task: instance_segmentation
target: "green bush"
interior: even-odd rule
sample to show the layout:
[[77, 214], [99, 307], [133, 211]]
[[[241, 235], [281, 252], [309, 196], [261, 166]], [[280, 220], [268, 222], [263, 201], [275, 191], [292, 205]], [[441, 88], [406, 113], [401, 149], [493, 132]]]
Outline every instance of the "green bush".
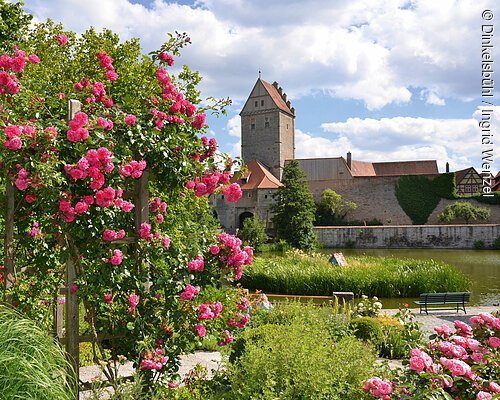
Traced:
[[467, 197], [469, 199], [473, 199], [479, 202], [487, 204], [499, 205], [500, 203], [500, 191], [495, 192], [491, 193], [492, 196], [484, 196], [481, 194], [479, 194]]
[[474, 249], [478, 250], [482, 250], [485, 249], [485, 242], [482, 240], [478, 240], [473, 243]]
[[237, 360], [228, 367], [229, 380], [233, 399], [343, 399], [358, 399], [363, 396], [362, 387], [363, 379], [370, 376], [375, 358], [373, 349], [354, 338], [348, 336], [335, 344], [325, 331], [313, 326], [295, 324], [293, 325], [266, 325], [248, 331], [243, 334], [247, 339], [245, 343], [245, 350]]
[[254, 247], [255, 251], [260, 251], [262, 247], [269, 239], [269, 238], [265, 231], [265, 225], [256, 214], [251, 217], [247, 218], [244, 220], [242, 229], [238, 233], [238, 237], [243, 241]]
[[354, 335], [358, 338], [367, 341], [369, 341], [375, 344], [379, 343], [382, 339], [382, 326], [380, 322], [375, 318], [366, 316], [353, 319], [350, 323], [350, 327], [353, 331]]
[[493, 243], [493, 249], [500, 249], [500, 236], [496, 238]]
[[12, 309], [0, 305], [0, 396], [3, 400], [18, 399], [44, 399], [71, 400], [75, 398], [75, 384], [71, 379], [71, 368], [66, 360], [64, 352], [52, 337], [35, 325], [33, 321], [25, 318]]
[[242, 284], [245, 288], [262, 290], [267, 293], [295, 294], [300, 295], [325, 295], [330, 296], [333, 292], [352, 291], [358, 296], [364, 294], [381, 298], [390, 297], [415, 297], [424, 292], [464, 291], [469, 289], [470, 281], [461, 271], [450, 265], [432, 260], [401, 259], [389, 257], [374, 257], [364, 256], [347, 258], [348, 267], [335, 267], [328, 263], [328, 256], [324, 255], [320, 258], [290, 253], [285, 255], [268, 258], [257, 257], [252, 268], [245, 271], [242, 280]]

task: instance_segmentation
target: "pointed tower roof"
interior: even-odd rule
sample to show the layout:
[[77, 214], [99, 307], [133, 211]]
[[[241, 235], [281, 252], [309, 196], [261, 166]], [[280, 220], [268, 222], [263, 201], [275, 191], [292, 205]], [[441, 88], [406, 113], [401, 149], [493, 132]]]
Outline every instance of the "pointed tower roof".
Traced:
[[[274, 84], [270, 84], [259, 77], [256, 82], [253, 88], [251, 93], [254, 93], [257, 85], [262, 85], [265, 90], [269, 95], [273, 101], [277, 108], [293, 117], [295, 116], [295, 109], [291, 105], [290, 101], [287, 100], [286, 95], [276, 81], [272, 83]], [[249, 100], [250, 100], [251, 95], [247, 100], [242, 110], [241, 114], [246, 107]]]

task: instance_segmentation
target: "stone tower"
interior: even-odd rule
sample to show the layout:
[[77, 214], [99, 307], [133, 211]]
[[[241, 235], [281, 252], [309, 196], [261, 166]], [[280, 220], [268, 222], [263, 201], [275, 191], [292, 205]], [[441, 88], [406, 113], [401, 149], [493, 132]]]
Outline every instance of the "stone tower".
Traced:
[[295, 142], [294, 131], [294, 109], [291, 105], [281, 87], [275, 82], [271, 85], [259, 77], [252, 90], [240, 114], [241, 118], [241, 153], [243, 161], [247, 164], [253, 160], [258, 160], [277, 178], [281, 181], [285, 160], [294, 159]]

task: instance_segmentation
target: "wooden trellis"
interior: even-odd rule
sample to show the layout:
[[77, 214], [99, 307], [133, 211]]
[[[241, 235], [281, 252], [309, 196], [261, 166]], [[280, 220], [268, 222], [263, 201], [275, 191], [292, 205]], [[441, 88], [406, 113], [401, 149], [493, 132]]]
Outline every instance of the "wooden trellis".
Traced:
[[[66, 265], [65, 287], [56, 294], [56, 307], [54, 313], [54, 332], [60, 341], [64, 344], [68, 359], [74, 369], [76, 381], [78, 383], [79, 371], [79, 343], [88, 341], [110, 339], [112, 335], [95, 335], [79, 336], [79, 301], [77, 291], [72, 289], [78, 276], [78, 250], [74, 243], [68, 241], [69, 255]], [[15, 189], [9, 179], [6, 179], [6, 208], [4, 250], [5, 259], [4, 266], [4, 284], [6, 289], [12, 287], [16, 280], [15, 255], [14, 251]], [[149, 173], [146, 169], [142, 175], [135, 183], [135, 190], [132, 194], [134, 203], [134, 224], [137, 232], [142, 224], [149, 220], [149, 194], [148, 187]], [[81, 102], [71, 99], [68, 103], [68, 121], [74, 118], [75, 114], [81, 110]], [[60, 301], [60, 294], [64, 295], [65, 301], [62, 305]], [[76, 398], [80, 397], [78, 384], [76, 389]], [[122, 242], [133, 243], [137, 240], [127, 240]], [[11, 298], [7, 298], [7, 302], [11, 302]]]

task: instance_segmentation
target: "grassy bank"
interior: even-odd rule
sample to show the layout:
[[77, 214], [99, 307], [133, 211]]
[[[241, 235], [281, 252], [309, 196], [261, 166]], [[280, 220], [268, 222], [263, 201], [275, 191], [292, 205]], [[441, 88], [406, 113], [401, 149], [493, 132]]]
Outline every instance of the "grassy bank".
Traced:
[[372, 296], [387, 297], [414, 297], [424, 292], [460, 291], [467, 290], [470, 285], [469, 279], [460, 271], [450, 265], [432, 260], [401, 259], [386, 257], [371, 257], [367, 256], [347, 257], [348, 267], [332, 266], [328, 261], [329, 256], [318, 254], [308, 255], [295, 251], [270, 258], [256, 258], [253, 266], [245, 271], [242, 281], [243, 288], [256, 289], [271, 293], [313, 295], [330, 295], [335, 291], [351, 291], [358, 295], [364, 294]]

